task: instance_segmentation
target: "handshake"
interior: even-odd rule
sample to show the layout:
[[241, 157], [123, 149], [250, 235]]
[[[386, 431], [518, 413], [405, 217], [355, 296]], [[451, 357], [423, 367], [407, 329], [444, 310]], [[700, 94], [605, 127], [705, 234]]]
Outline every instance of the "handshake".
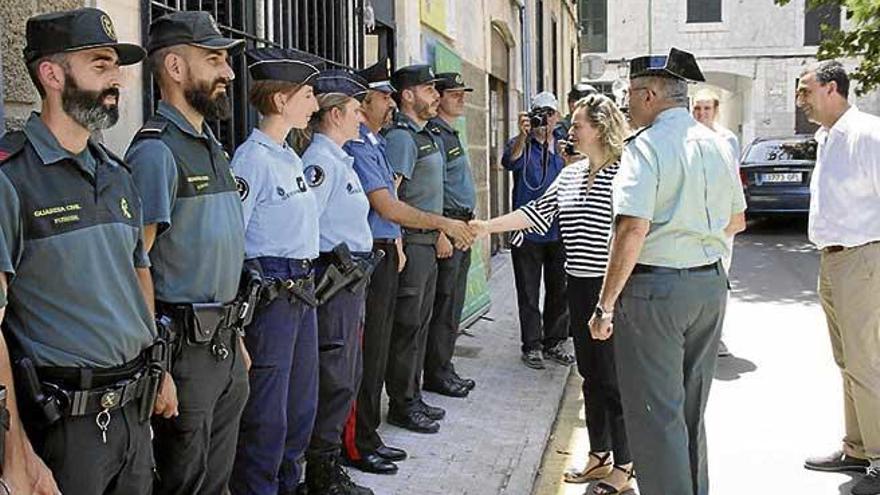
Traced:
[[466, 222], [460, 220], [446, 219], [447, 221], [440, 229], [445, 235], [453, 241], [455, 248], [464, 251], [468, 250], [477, 238], [481, 237], [489, 233], [488, 222], [481, 220], [473, 220]]

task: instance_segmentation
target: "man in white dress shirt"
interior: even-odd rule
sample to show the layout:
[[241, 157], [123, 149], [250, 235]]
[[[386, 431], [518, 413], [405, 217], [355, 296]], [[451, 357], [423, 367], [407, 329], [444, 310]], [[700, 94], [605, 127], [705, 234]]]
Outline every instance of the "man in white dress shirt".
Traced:
[[842, 449], [827, 456], [808, 459], [804, 466], [809, 469], [836, 472], [867, 470], [867, 475], [852, 488], [853, 495], [880, 495], [880, 118], [862, 112], [848, 103], [849, 78], [842, 65], [835, 61], [824, 61], [808, 69], [802, 74], [797, 91], [797, 104], [811, 120], [822, 126], [815, 136], [818, 143], [817, 160], [811, 183], [811, 201], [809, 217], [809, 238], [821, 251], [819, 290], [821, 302], [827, 318], [834, 358], [842, 373], [844, 389], [845, 431]]

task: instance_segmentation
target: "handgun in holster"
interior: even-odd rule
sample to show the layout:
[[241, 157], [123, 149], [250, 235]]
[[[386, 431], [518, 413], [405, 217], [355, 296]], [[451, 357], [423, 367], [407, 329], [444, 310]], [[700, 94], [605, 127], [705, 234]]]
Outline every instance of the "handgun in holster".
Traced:
[[283, 282], [284, 288], [290, 293], [291, 297], [295, 297], [301, 300], [302, 302], [311, 307], [317, 307], [319, 304], [318, 300], [315, 295], [314, 284], [314, 278], [311, 276], [295, 280], [289, 279]]
[[319, 304], [324, 304], [344, 288], [355, 293], [368, 283], [370, 275], [378, 262], [384, 255], [384, 251], [378, 251], [366, 259], [356, 261], [352, 256], [347, 244], [342, 243], [333, 248], [331, 254], [332, 258], [318, 284], [315, 292]]
[[161, 316], [156, 319], [158, 337], [156, 341], [146, 352], [146, 368], [143, 372], [147, 374], [146, 393], [140, 400], [139, 409], [139, 419], [142, 423], [149, 420], [152, 416], [156, 400], [166, 371], [170, 374], [173, 362], [171, 321], [167, 316]]
[[62, 418], [62, 409], [58, 397], [45, 393], [36, 371], [36, 368], [31, 359], [26, 357], [23, 357], [15, 362], [24, 385], [24, 390], [30, 400], [36, 405], [38, 410], [42, 415], [46, 425], [51, 425], [58, 421]]
[[252, 322], [256, 309], [261, 300], [261, 295], [264, 285], [264, 278], [259, 267], [254, 267], [247, 264], [243, 269], [238, 298], [240, 302], [237, 327], [242, 330]]

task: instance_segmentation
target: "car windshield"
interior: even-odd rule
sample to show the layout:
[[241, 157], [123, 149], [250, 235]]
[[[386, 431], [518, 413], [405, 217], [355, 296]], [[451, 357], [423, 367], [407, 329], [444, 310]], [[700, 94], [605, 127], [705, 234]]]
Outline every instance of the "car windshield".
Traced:
[[817, 145], [816, 140], [810, 139], [808, 140], [776, 141], [763, 141], [755, 143], [749, 150], [744, 161], [751, 163], [756, 162], [779, 161], [815, 161]]

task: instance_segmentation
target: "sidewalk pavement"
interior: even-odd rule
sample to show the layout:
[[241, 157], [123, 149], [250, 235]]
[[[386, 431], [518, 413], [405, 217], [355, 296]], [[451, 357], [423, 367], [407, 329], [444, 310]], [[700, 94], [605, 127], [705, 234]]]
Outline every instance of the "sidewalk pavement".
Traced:
[[476, 379], [477, 386], [466, 399], [449, 398], [428, 392], [423, 393], [426, 402], [448, 410], [439, 433], [431, 435], [414, 433], [383, 423], [379, 431], [387, 445], [405, 449], [411, 457], [399, 464], [400, 470], [395, 476], [372, 475], [349, 469], [356, 483], [370, 487], [378, 495], [530, 495], [549, 435], [552, 430], [570, 369], [548, 362], [546, 370], [531, 370], [520, 362], [519, 328], [513, 275], [509, 253], [492, 258], [492, 277], [489, 283], [492, 296], [492, 306], [489, 313], [470, 327], [458, 340], [455, 363], [459, 375]]

